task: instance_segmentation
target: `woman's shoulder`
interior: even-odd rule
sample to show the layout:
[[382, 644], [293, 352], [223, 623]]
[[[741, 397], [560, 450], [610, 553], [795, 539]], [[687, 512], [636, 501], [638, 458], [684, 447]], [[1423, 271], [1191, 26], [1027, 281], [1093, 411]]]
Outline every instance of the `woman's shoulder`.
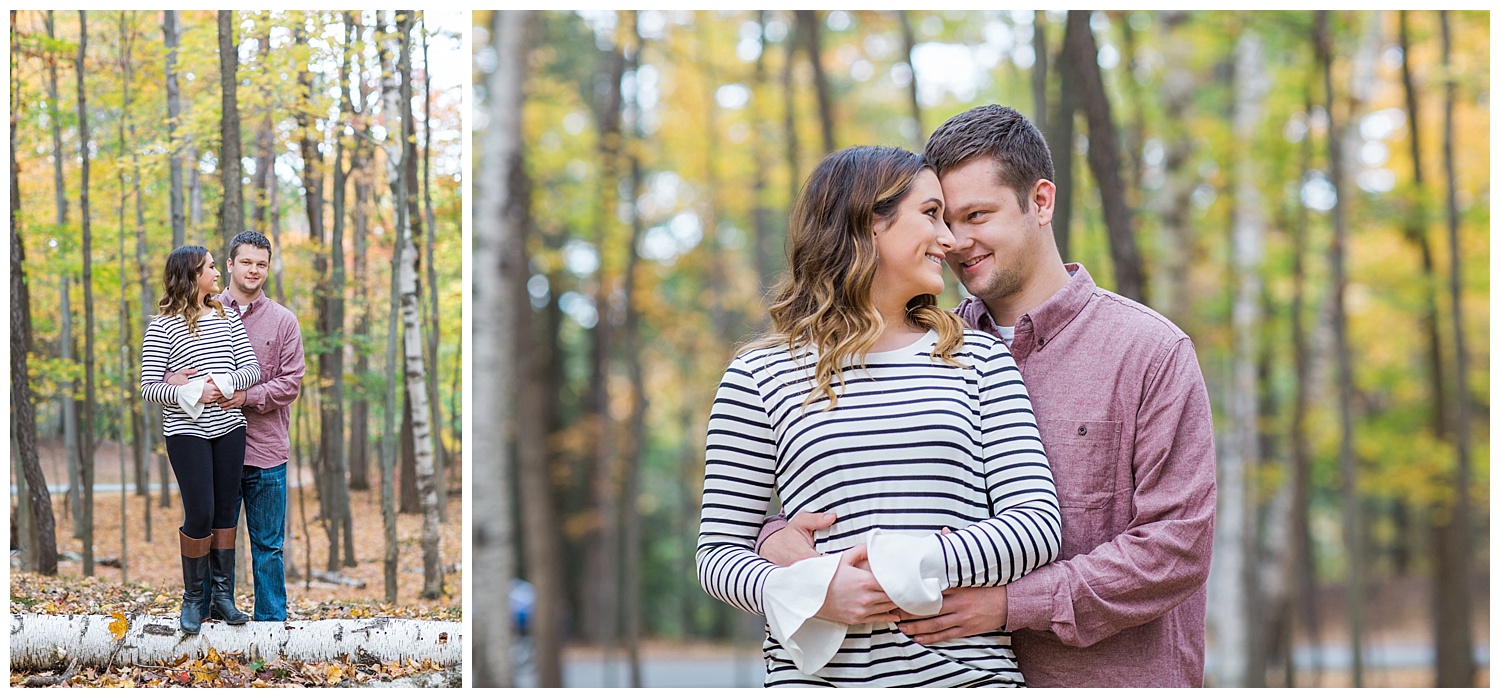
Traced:
[[976, 359], [984, 360], [1002, 355], [1009, 356], [1009, 351], [1004, 342], [998, 338], [985, 332], [966, 327], [963, 331], [963, 343], [961, 351]]

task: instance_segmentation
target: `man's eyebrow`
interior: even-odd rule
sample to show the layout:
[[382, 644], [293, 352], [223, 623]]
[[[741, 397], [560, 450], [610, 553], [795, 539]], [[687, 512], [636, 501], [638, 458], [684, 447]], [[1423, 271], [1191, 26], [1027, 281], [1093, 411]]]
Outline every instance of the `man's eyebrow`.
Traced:
[[992, 201], [982, 200], [964, 202], [951, 206], [947, 209], [949, 213], [959, 214], [967, 213], [973, 210], [983, 208], [992, 210], [995, 206]]

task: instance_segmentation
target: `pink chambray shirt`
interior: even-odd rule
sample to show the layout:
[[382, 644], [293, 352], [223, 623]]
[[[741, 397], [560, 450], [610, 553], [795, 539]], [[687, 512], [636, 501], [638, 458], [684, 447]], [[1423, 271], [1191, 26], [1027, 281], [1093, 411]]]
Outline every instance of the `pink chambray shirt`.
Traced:
[[217, 297], [220, 302], [238, 312], [261, 369], [261, 381], [246, 389], [246, 400], [241, 410], [247, 421], [245, 467], [273, 468], [288, 462], [290, 454], [289, 426], [290, 422], [290, 405], [299, 395], [301, 382], [305, 373], [305, 362], [299, 326], [295, 314], [260, 292], [250, 303], [243, 307], [226, 290]]
[[[1214, 534], [1216, 461], [1208, 396], [1191, 340], [1167, 319], [1141, 304], [1097, 287], [1082, 265], [1067, 264], [1072, 279], [1048, 300], [1016, 319], [1014, 338], [1009, 344], [1030, 395], [1060, 501], [1063, 531], [1059, 559], [1008, 585], [1008, 629], [1013, 632], [1013, 646], [1028, 685], [1039, 687], [1078, 686], [1183, 687], [1203, 684], [1206, 590]], [[999, 336], [998, 329], [981, 300], [967, 297], [955, 311], [972, 327]]]

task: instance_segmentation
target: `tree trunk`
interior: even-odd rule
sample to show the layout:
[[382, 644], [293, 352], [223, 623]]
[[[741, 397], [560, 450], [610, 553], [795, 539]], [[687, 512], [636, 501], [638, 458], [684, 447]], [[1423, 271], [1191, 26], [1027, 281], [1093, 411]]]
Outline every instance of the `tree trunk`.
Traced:
[[86, 12], [79, 10], [80, 27], [79, 42], [76, 64], [81, 166], [80, 206], [82, 225], [83, 285], [85, 317], [84, 349], [85, 385], [85, 397], [83, 423], [80, 433], [83, 450], [81, 454], [82, 521], [83, 575], [92, 577], [94, 569], [93, 533], [94, 436], [96, 396], [94, 374], [94, 321], [91, 254], [92, 250], [89, 198], [89, 176], [90, 160], [85, 83], [87, 35]]
[[1258, 188], [1263, 180], [1254, 160], [1256, 128], [1261, 119], [1261, 104], [1268, 86], [1264, 71], [1260, 39], [1252, 30], [1242, 33], [1236, 47], [1233, 132], [1237, 149], [1233, 181], [1235, 192], [1231, 263], [1235, 287], [1232, 310], [1233, 350], [1231, 387], [1227, 408], [1228, 417], [1219, 465], [1219, 503], [1215, 530], [1219, 554], [1212, 557], [1216, 573], [1211, 578], [1216, 597], [1212, 615], [1221, 686], [1249, 686], [1256, 682], [1252, 677], [1250, 574], [1257, 569], [1252, 487], [1254, 471], [1260, 460], [1257, 400], [1256, 349], [1259, 326], [1260, 278], [1265, 222]]
[[190, 141], [188, 147], [186, 162], [189, 163], [188, 174], [188, 193], [189, 215], [188, 221], [194, 243], [207, 246], [208, 240], [204, 232], [203, 223], [204, 217], [203, 212], [202, 179], [199, 165], [200, 153], [196, 144]]
[[917, 42], [912, 28], [908, 11], [898, 9], [896, 13], [902, 36], [902, 45], [906, 62], [911, 76], [908, 85], [907, 95], [915, 134], [913, 140], [916, 152], [920, 152], [926, 141], [926, 131], [923, 123], [921, 106], [918, 97], [918, 86], [914, 60], [914, 53]]
[[1347, 234], [1343, 181], [1343, 125], [1334, 126], [1333, 105], [1331, 40], [1329, 36], [1327, 11], [1318, 11], [1316, 31], [1318, 59], [1323, 73], [1325, 107], [1329, 122], [1329, 160], [1330, 180], [1334, 190], [1334, 232], [1329, 251], [1335, 354], [1338, 367], [1338, 409], [1340, 421], [1340, 447], [1339, 452], [1345, 552], [1349, 560], [1347, 567], [1347, 600], [1352, 656], [1352, 682], [1355, 687], [1363, 687], [1363, 563], [1360, 506], [1357, 484], [1357, 468], [1353, 446], [1352, 368], [1347, 341], [1347, 321], [1345, 307], [1344, 245]]
[[[395, 480], [396, 437], [395, 428], [396, 398], [396, 381], [389, 379], [396, 374], [399, 313], [399, 268], [404, 246], [399, 239], [393, 247], [392, 254], [387, 332], [385, 413], [383, 437], [380, 443], [380, 453], [382, 461], [381, 500], [386, 547], [383, 562], [386, 600], [394, 604], [397, 593], [398, 542], [396, 533]], [[405, 218], [408, 208], [398, 204], [396, 210], [398, 238], [407, 230]], [[406, 200], [405, 179], [397, 175], [396, 197], [398, 202]]]
[[1056, 70], [1059, 80], [1057, 111], [1048, 116], [1050, 131], [1044, 131], [1052, 156], [1056, 178], [1057, 201], [1054, 206], [1053, 231], [1060, 258], [1065, 262], [1070, 260], [1070, 225], [1073, 199], [1074, 125], [1079, 85], [1070, 48], [1076, 41], [1072, 23], [1066, 23], [1063, 40], [1058, 52]]
[[[427, 404], [426, 371], [423, 354], [423, 334], [419, 316], [418, 256], [413, 235], [414, 222], [410, 204], [399, 244], [403, 245], [399, 269], [401, 314], [403, 324], [404, 374], [416, 459], [416, 485], [420, 499], [423, 524], [421, 537], [424, 577], [422, 598], [437, 599], [443, 594], [443, 576], [440, 553], [440, 538], [429, 417], [431, 413]], [[398, 22], [401, 34], [401, 97], [403, 198], [410, 203], [414, 198], [417, 149], [414, 117], [412, 109], [411, 30], [413, 22], [412, 11], [402, 13]]]
[[[130, 408], [132, 431], [135, 435], [133, 454], [137, 496], [149, 498], [149, 469], [153, 438], [152, 425], [146, 415], [153, 410], [139, 400], [132, 400], [127, 393], [124, 405]], [[142, 178], [138, 155], [131, 154], [135, 203], [135, 234], [137, 242], [137, 266], [139, 271], [139, 257], [144, 241], [146, 227], [142, 191]], [[128, 318], [128, 290], [124, 236], [122, 233], [121, 250], [121, 291], [122, 317]], [[125, 50], [121, 63], [126, 77], [124, 87], [126, 105], [130, 103], [129, 86], [133, 81], [133, 70], [134, 62], [129, 51], [129, 42], [122, 39]], [[145, 541], [151, 541], [151, 522], [149, 504], [145, 509]], [[134, 122], [127, 118], [125, 120], [130, 142], [134, 142], [136, 138]], [[150, 307], [143, 302], [141, 310], [142, 324], [153, 314]], [[129, 332], [122, 331], [122, 346], [131, 347], [131, 336]], [[128, 373], [131, 362], [127, 361], [125, 365]], [[122, 12], [122, 35], [125, 16]], [[129, 37], [134, 39], [134, 26]], [[123, 383], [127, 388], [131, 383], [127, 380]]]
[[459, 622], [390, 618], [249, 623], [240, 627], [216, 622], [205, 623], [200, 634], [186, 635], [179, 631], [177, 618], [136, 614], [126, 617], [127, 631], [118, 641], [109, 626], [120, 621], [108, 615], [48, 615], [25, 613], [11, 615], [11, 671], [39, 671], [59, 668], [74, 660], [85, 666], [102, 668], [109, 665], [175, 664], [181, 657], [202, 658], [211, 648], [220, 653], [240, 652], [248, 659], [285, 659], [307, 663], [353, 659], [358, 663], [430, 660], [441, 666], [454, 666], [462, 662], [463, 628]]
[[1199, 82], [1190, 65], [1195, 48], [1187, 38], [1187, 32], [1179, 29], [1188, 19], [1186, 12], [1163, 12], [1157, 24], [1165, 58], [1160, 94], [1164, 112], [1162, 143], [1163, 147], [1162, 184], [1150, 203], [1159, 218], [1163, 242], [1159, 283], [1155, 284], [1156, 306], [1163, 314], [1190, 334], [1192, 299], [1191, 272], [1194, 264], [1201, 258], [1196, 254], [1192, 220], [1191, 195], [1198, 183], [1197, 173], [1188, 166], [1194, 152], [1192, 134], [1188, 126], [1193, 97]]
[[768, 88], [765, 64], [768, 45], [766, 38], [766, 10], [759, 10], [757, 14], [759, 49], [755, 63], [752, 81], [753, 132], [756, 145], [754, 149], [754, 178], [752, 186], [752, 224], [755, 243], [755, 269], [758, 280], [759, 294], [763, 299], [774, 282], [773, 275], [779, 266], [776, 238], [771, 229], [771, 213], [766, 201], [768, 174], [772, 166], [768, 161], [770, 154], [766, 137], [770, 130], [767, 120], [766, 105]]
[[821, 20], [816, 10], [795, 10], [795, 14], [799, 35], [805, 42], [805, 50], [813, 72], [814, 87], [818, 102], [823, 148], [824, 153], [830, 153], [836, 149], [830, 92], [821, 57]]
[[432, 95], [428, 57], [428, 33], [424, 13], [421, 26], [422, 46], [424, 111], [423, 116], [422, 189], [423, 214], [425, 225], [425, 265], [429, 297], [429, 322], [427, 348], [430, 364], [427, 386], [431, 415], [432, 448], [434, 459], [435, 485], [439, 522], [447, 522], [447, 475], [446, 452], [442, 438], [443, 426], [440, 396], [440, 316], [435, 254], [436, 220], [431, 197], [431, 121]]
[[[1033, 108], [1032, 117], [1033, 124], [1041, 134], [1049, 134], [1047, 82], [1049, 57], [1046, 38], [1046, 12], [1042, 10], [1034, 10], [1032, 25], [1033, 29], [1032, 46], [1035, 58], [1032, 70], [1032, 86]], [[913, 70], [913, 83], [915, 83], [915, 75]], [[1054, 161], [1057, 153], [1053, 153]]]
[[[370, 318], [373, 314], [368, 298], [369, 288], [367, 256], [370, 209], [374, 187], [370, 164], [373, 149], [370, 141], [368, 117], [365, 112], [366, 98], [361, 98], [359, 107], [354, 113], [356, 137], [350, 164], [355, 199], [352, 213], [353, 235], [353, 270], [355, 301], [354, 306], [359, 314], [353, 334], [361, 341], [368, 341], [371, 330]], [[369, 423], [369, 400], [365, 389], [361, 385], [353, 397], [350, 411], [349, 466], [349, 486], [351, 490], [367, 491], [370, 487], [369, 474], [370, 440]], [[356, 351], [354, 374], [362, 379], [369, 373], [369, 351]], [[380, 86], [376, 83], [376, 94]]]
[[[1306, 635], [1315, 654], [1322, 643], [1315, 599], [1316, 571], [1310, 524], [1312, 487], [1311, 478], [1311, 458], [1306, 430], [1308, 406], [1312, 394], [1310, 349], [1303, 322], [1306, 274], [1304, 267], [1309, 224], [1307, 206], [1297, 203], [1297, 222], [1292, 226], [1293, 266], [1293, 294], [1290, 316], [1296, 384], [1291, 424], [1289, 429], [1292, 448], [1292, 471], [1293, 493], [1291, 532], [1292, 558], [1288, 588], [1295, 588], [1300, 602], [1298, 615], [1307, 626]], [[1302, 143], [1300, 172], [1304, 175], [1312, 169], [1312, 135], [1308, 132]], [[1312, 86], [1308, 85], [1303, 114], [1312, 115]], [[1294, 666], [1288, 661], [1286, 687], [1297, 685]], [[1320, 677], [1320, 657], [1313, 654], [1314, 686]], [[1286, 643], [1291, 646], [1291, 636]]]
[[801, 183], [799, 161], [799, 148], [796, 130], [795, 86], [794, 75], [795, 57], [799, 42], [799, 34], [803, 30], [800, 22], [794, 22], [791, 30], [784, 39], [785, 57], [782, 75], [782, 95], [784, 104], [783, 127], [786, 144], [785, 153], [789, 176], [788, 202], [795, 202]]
[[[345, 147], [342, 124], [334, 129], [334, 143], [331, 235], [326, 250], [329, 275], [319, 284], [321, 293], [320, 329], [329, 349], [320, 358], [320, 383], [327, 388], [319, 397], [322, 446], [336, 514], [341, 520], [344, 568], [358, 566], [353, 550], [353, 530], [347, 483], [347, 467], [344, 436], [343, 385], [344, 347], [344, 311], [345, 271], [343, 245], [347, 172], [343, 164]], [[352, 102], [344, 86], [348, 83], [350, 52], [354, 38], [350, 13], [344, 13], [345, 43], [341, 51], [338, 87], [341, 97], [339, 112], [340, 123], [348, 118]], [[330, 560], [337, 552], [330, 549]]]
[[[476, 432], [472, 452], [479, 455], [472, 469], [475, 501], [487, 503], [473, 513], [474, 578], [494, 580], [505, 593], [513, 576], [513, 535], [510, 510], [511, 456], [506, 444], [515, 427], [516, 407], [510, 399], [517, 384], [516, 362], [522, 360], [505, 329], [516, 325], [512, 313], [530, 306], [517, 292], [526, 273], [516, 240], [524, 236], [525, 191], [514, 186], [525, 179], [521, 159], [524, 138], [521, 116], [524, 90], [529, 11], [494, 12], [491, 16], [492, 44], [503, 53], [495, 69], [486, 79], [489, 122], [483, 137], [482, 173], [476, 181], [473, 308], [476, 314], [473, 329], [474, 364], [492, 367], [475, 375], [477, 383], [473, 392], [474, 423], [492, 425]], [[476, 604], [475, 684], [479, 686], [504, 687], [515, 684], [511, 659], [512, 621], [506, 593], [489, 596], [489, 602]], [[539, 594], [554, 591], [538, 588]]]
[[[258, 231], [264, 231], [267, 223], [269, 203], [269, 191], [276, 181], [273, 171], [274, 165], [274, 134], [272, 117], [274, 109], [273, 104], [268, 100], [262, 111], [261, 123], [256, 134], [256, 156], [253, 186], [251, 226]], [[266, 30], [258, 38], [258, 59], [262, 71], [266, 70], [270, 55], [270, 41], [271, 25], [268, 11], [263, 16], [267, 19]]]
[[416, 514], [421, 512], [421, 503], [417, 483], [416, 451], [411, 410], [412, 397], [408, 388], [403, 381], [402, 388], [402, 418], [400, 424], [400, 454], [398, 483], [399, 493], [399, 512], [403, 514]]
[[1450, 518], [1439, 523], [1435, 530], [1439, 543], [1437, 586], [1442, 588], [1438, 603], [1437, 686], [1471, 687], [1475, 685], [1472, 630], [1473, 605], [1472, 600], [1470, 486], [1470, 401], [1467, 374], [1467, 354], [1462, 307], [1462, 254], [1459, 235], [1459, 212], [1456, 200], [1457, 183], [1454, 153], [1454, 110], [1456, 87], [1451, 58], [1451, 38], [1447, 11], [1440, 11], [1443, 73], [1445, 77], [1443, 147], [1449, 251], [1449, 286], [1455, 357], [1454, 423], [1452, 431], [1457, 457], [1452, 485], [1455, 499]]
[[[57, 574], [56, 529], [51, 500], [39, 461], [34, 407], [29, 379], [29, 355], [32, 332], [28, 285], [25, 273], [25, 254], [19, 226], [21, 195], [16, 143], [18, 105], [17, 90], [12, 90], [10, 110], [10, 316], [11, 426], [16, 465], [26, 487], [17, 493], [18, 500], [24, 501], [29, 516], [28, 537], [24, 539], [23, 568], [50, 576]], [[11, 55], [10, 80], [17, 85], [18, 45], [16, 34], [16, 10], [11, 13]], [[52, 14], [48, 12], [48, 24], [50, 30]]]
[[[67, 504], [72, 533], [75, 538], [82, 535], [82, 508], [79, 503], [81, 497], [78, 430], [73, 381], [70, 377], [61, 383], [61, 406], [68, 478]], [[67, 203], [63, 164], [65, 159], [61, 136], [61, 119], [57, 70], [58, 58], [54, 55], [48, 55], [48, 107], [53, 143], [55, 210], [55, 224], [61, 231], [67, 224]], [[59, 357], [66, 363], [71, 362], [73, 357], [72, 322], [70, 294], [72, 279], [70, 271], [61, 275], [59, 287], [61, 323], [59, 349]], [[56, 41], [54, 13], [49, 9], [44, 18], [49, 41]], [[66, 253], [66, 247], [60, 245], [59, 253]]]
[[230, 241], [244, 227], [243, 194], [241, 184], [241, 142], [237, 97], [238, 46], [234, 39], [234, 10], [219, 10], [217, 14], [222, 104], [220, 133], [221, 139], [221, 152], [219, 163], [223, 193], [218, 229], [223, 243], [221, 259], [228, 259]]
[[1145, 278], [1132, 227], [1131, 214], [1125, 195], [1125, 184], [1120, 173], [1121, 162], [1119, 140], [1097, 60], [1098, 53], [1089, 23], [1090, 11], [1071, 10], [1068, 14], [1067, 42], [1064, 50], [1069, 53], [1069, 66], [1074, 72], [1074, 78], [1083, 97], [1082, 105], [1089, 127], [1088, 163], [1099, 189], [1115, 272], [1115, 290], [1122, 295], [1145, 302]]
[[168, 155], [170, 174], [170, 219], [173, 249], [183, 246], [186, 242], [182, 174], [182, 161], [179, 151], [180, 146], [176, 134], [177, 127], [181, 117], [180, 94], [176, 70], [176, 62], [178, 45], [177, 10], [164, 10], [163, 15], [163, 28], [164, 42], [167, 49], [165, 60], [165, 80], [168, 114], [167, 126], [168, 140]]

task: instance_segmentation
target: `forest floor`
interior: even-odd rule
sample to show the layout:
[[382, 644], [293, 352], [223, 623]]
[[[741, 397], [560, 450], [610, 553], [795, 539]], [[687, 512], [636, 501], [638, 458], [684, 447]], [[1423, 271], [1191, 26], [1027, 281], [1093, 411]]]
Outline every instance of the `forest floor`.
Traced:
[[[326, 570], [328, 539], [317, 519], [319, 508], [310, 470], [291, 473], [289, 493], [288, 512], [291, 527], [286, 545], [288, 616], [293, 621], [351, 618], [390, 617], [452, 621], [462, 621], [462, 516], [459, 483], [452, 480], [447, 522], [440, 524], [445, 593], [437, 599], [420, 599], [423, 577], [420, 541], [422, 522], [420, 514], [397, 514], [398, 590], [395, 604], [385, 602], [383, 563], [385, 547], [377, 473], [370, 491], [351, 492], [350, 503], [357, 565], [337, 571], [347, 581], [338, 584], [306, 578], [303, 569]], [[81, 542], [70, 535], [71, 527], [63, 493], [52, 496], [59, 552], [58, 576], [52, 579], [11, 570], [11, 612], [79, 613], [144, 612], [172, 617], [180, 613], [182, 582], [177, 530], [182, 514], [180, 499], [172, 489], [168, 508], [158, 508], [160, 493], [153, 491], [150, 504], [151, 539], [146, 539], [146, 501], [131, 489], [125, 496], [126, 583], [121, 580], [121, 492], [95, 491], [95, 575], [82, 576]], [[151, 685], [156, 686], [335, 685], [399, 678], [438, 670], [418, 663], [408, 666], [363, 667], [337, 662], [305, 664], [282, 660], [257, 666], [240, 658], [226, 656], [206, 665], [196, 659], [170, 671], [145, 668], [116, 668], [104, 673], [82, 669], [68, 682], [69, 686]], [[100, 488], [118, 482], [118, 447], [112, 442], [102, 445], [96, 463]], [[253, 607], [247, 549], [242, 539], [237, 582], [237, 606], [248, 613]], [[28, 675], [12, 673], [11, 685], [23, 684]]]

